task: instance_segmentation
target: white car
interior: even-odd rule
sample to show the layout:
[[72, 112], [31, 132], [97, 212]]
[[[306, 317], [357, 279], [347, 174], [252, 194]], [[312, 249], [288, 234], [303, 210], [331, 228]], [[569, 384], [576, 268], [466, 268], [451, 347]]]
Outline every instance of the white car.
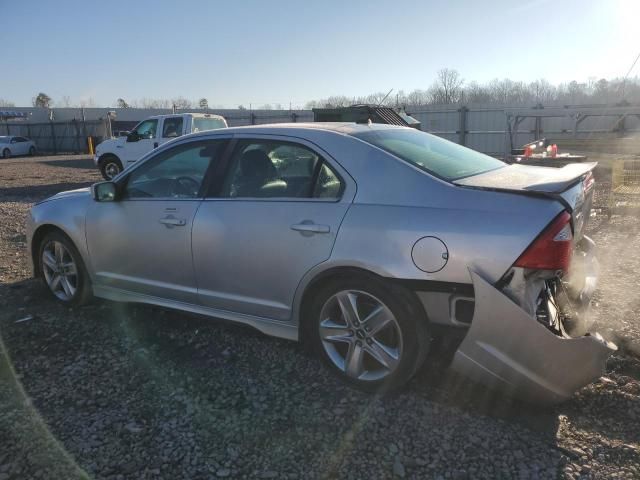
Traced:
[[12, 156], [23, 155], [28, 155], [32, 156], [35, 155], [37, 149], [34, 141], [29, 139], [29, 138], [17, 136], [0, 136], [0, 153], [4, 159]]
[[218, 115], [197, 113], [183, 113], [177, 114], [154, 116], [148, 118], [139, 123], [128, 135], [110, 139], [104, 141], [97, 146], [95, 151], [94, 162], [106, 180], [110, 180], [126, 168], [130, 166], [146, 154], [166, 142], [186, 134], [215, 129], [224, 128], [228, 126], [224, 117]]

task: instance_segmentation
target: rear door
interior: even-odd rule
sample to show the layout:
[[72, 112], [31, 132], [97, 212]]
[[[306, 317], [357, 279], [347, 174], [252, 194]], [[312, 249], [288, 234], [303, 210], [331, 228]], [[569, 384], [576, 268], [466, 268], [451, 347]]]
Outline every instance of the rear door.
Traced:
[[174, 117], [167, 117], [163, 118], [161, 132], [162, 132], [158, 143], [161, 144], [183, 135], [184, 121], [184, 116], [176, 116]]
[[194, 220], [193, 237], [193, 254], [200, 303], [210, 307], [280, 320], [289, 320], [295, 291], [304, 274], [316, 265], [329, 258], [340, 224], [354, 197], [355, 184], [345, 171], [317, 147], [298, 139], [270, 136], [252, 136], [237, 139], [224, 179], [202, 204]]
[[28, 154], [28, 150], [30, 146], [29, 142], [25, 138], [21, 137], [14, 137], [12, 141], [13, 145], [12, 144], [12, 149], [15, 155], [24, 155]]

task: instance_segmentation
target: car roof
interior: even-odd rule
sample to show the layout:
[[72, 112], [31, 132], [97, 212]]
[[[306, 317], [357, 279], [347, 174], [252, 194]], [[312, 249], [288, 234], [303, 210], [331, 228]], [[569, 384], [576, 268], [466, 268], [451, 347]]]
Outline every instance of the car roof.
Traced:
[[303, 122], [299, 123], [279, 123], [231, 127], [194, 133], [190, 135], [191, 137], [225, 133], [241, 133], [245, 134], [250, 133], [261, 134], [291, 134], [300, 133], [306, 131], [315, 131], [320, 130], [334, 132], [341, 134], [352, 135], [377, 130], [405, 129], [410, 127], [402, 127], [393, 125], [372, 123], [370, 124], [361, 124], [346, 122]]
[[188, 115], [195, 117], [220, 118], [225, 118], [220, 115], [207, 113], [197, 112], [177, 112], [170, 114], [156, 115], [147, 117], [141, 121], [152, 119], [157, 119], [169, 117], [183, 116]]

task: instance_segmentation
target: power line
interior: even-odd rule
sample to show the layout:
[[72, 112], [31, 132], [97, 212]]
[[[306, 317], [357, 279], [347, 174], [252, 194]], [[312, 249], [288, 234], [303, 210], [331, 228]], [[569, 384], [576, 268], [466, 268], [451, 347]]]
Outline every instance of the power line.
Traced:
[[640, 58], [640, 52], [639, 52], [631, 66], [624, 78], [622, 84], [622, 98], [624, 99], [626, 84], [626, 80]]

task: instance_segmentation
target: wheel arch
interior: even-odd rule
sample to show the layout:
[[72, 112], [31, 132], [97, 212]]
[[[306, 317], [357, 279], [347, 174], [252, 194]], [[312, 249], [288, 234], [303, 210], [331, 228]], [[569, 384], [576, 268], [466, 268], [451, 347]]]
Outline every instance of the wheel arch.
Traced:
[[423, 321], [428, 323], [428, 315], [422, 303], [414, 292], [393, 281], [393, 279], [373, 270], [359, 266], [343, 265], [339, 266], [333, 266], [316, 273], [305, 281], [297, 302], [296, 315], [299, 334], [299, 341], [304, 344], [308, 341], [308, 334], [307, 330], [310, 323], [310, 309], [314, 295], [318, 291], [330, 282], [339, 278], [354, 277], [365, 279], [372, 279], [385, 283], [399, 295], [404, 296], [409, 306]]
[[101, 155], [98, 159], [98, 166], [101, 167], [103, 163], [109, 159], [111, 156], [119, 162], [122, 167], [123, 165], [122, 160], [115, 153], [111, 152], [106, 152]]
[[[47, 234], [54, 232], [62, 233], [76, 248], [80, 252], [80, 250], [69, 234], [62, 228], [57, 225], [48, 223], [37, 226], [33, 234], [31, 240], [31, 256], [34, 273], [34, 276], [38, 277], [41, 273], [40, 269], [39, 252], [42, 241]], [[82, 253], [79, 254], [82, 256]]]

